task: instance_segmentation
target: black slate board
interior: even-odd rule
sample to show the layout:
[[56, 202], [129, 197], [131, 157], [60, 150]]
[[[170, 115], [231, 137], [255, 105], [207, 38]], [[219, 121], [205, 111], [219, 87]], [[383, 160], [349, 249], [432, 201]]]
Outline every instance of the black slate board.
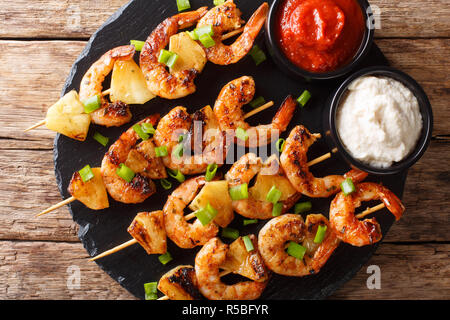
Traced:
[[[153, 113], [164, 115], [175, 106], [182, 105], [192, 112], [208, 104], [213, 105], [220, 90], [227, 82], [243, 75], [249, 75], [255, 78], [257, 89], [256, 96], [262, 95], [268, 100], [274, 100], [277, 107], [289, 93], [297, 97], [304, 89], [310, 90], [313, 97], [305, 108], [299, 108], [284, 137], [298, 123], [304, 124], [312, 132], [322, 132], [322, 111], [330, 94], [342, 81], [307, 83], [291, 79], [279, 71], [270, 58], [257, 67], [249, 56], [230, 66], [218, 66], [208, 63], [203, 72], [196, 80], [197, 92], [185, 98], [172, 101], [156, 98], [142, 106], [132, 106], [133, 122], [120, 128], [106, 128], [92, 125], [86, 142], [78, 142], [58, 134], [54, 143], [54, 158], [56, 179], [63, 198], [71, 196], [66, 190], [72, 174], [87, 164], [100, 167], [102, 158], [107, 149], [92, 139], [93, 132], [97, 131], [109, 137], [114, 141], [135, 122]], [[66, 93], [72, 89], [78, 89], [82, 77], [92, 63], [108, 50], [119, 45], [128, 44], [130, 39], [145, 40], [149, 33], [165, 18], [177, 13], [176, 1], [158, 0], [134, 0], [117, 11], [93, 36], [73, 66], [62, 93]], [[319, 274], [301, 278], [273, 276], [260, 299], [321, 299], [327, 297], [348, 280], [366, 263], [375, 251], [379, 244], [358, 248], [342, 243]], [[93, 211], [76, 201], [68, 206], [75, 222], [79, 224], [79, 237], [89, 254], [93, 256], [131, 239], [126, 230], [137, 212], [161, 209], [170, 193], [162, 189], [157, 182], [158, 192], [142, 204], [126, 205], [111, 200], [110, 208], [100, 211]], [[189, 250], [181, 249], [169, 240], [168, 250], [175, 259], [164, 266], [158, 260], [157, 255], [147, 255], [139, 245], [134, 245], [108, 257], [98, 260], [98, 265], [114, 279], [135, 296], [142, 299], [144, 295], [143, 283], [158, 280], [163, 273], [180, 264], [193, 264], [195, 254], [200, 248]], [[311, 171], [319, 176], [346, 172], [349, 166], [336, 155], [315, 167]], [[369, 180], [383, 183], [401, 197], [406, 177], [406, 172], [397, 175], [386, 177], [369, 176]], [[372, 65], [386, 65], [387, 61], [379, 49], [374, 45], [369, 55], [359, 68]], [[238, 215], [230, 226], [240, 229], [242, 234], [257, 233], [266, 222], [261, 222], [257, 225], [242, 227], [242, 217]], [[263, 1], [242, 1], [235, 1], [243, 13], [246, 20]], [[385, 210], [377, 214], [384, 236], [394, 221], [394, 217]], [[312, 199], [314, 213], [320, 212], [328, 216], [330, 199]], [[269, 123], [275, 109], [271, 108], [250, 119], [250, 124]], [[310, 149], [310, 159], [329, 151], [326, 141], [319, 141]], [[212, 0], [190, 0], [193, 9], [205, 5], [212, 6]], [[262, 33], [257, 40], [257, 44], [266, 51]], [[221, 170], [226, 173], [227, 166]]]

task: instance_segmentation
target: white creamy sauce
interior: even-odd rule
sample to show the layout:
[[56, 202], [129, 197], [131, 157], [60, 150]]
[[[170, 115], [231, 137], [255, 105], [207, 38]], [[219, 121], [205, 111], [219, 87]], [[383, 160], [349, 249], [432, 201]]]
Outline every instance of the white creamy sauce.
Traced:
[[415, 148], [421, 132], [423, 123], [417, 99], [411, 91], [401, 83], [391, 78], [385, 77], [364, 76], [357, 79], [350, 84], [348, 91], [337, 110], [337, 131], [348, 152], [355, 158], [371, 166], [385, 168], [403, 159]]

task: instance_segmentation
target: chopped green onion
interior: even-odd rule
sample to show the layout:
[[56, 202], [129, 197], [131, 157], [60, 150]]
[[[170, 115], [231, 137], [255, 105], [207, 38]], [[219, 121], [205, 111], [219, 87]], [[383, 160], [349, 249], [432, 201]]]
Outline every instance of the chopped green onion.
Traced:
[[173, 170], [168, 168], [167, 171], [169, 175], [170, 176], [175, 179], [179, 182], [181, 183], [185, 181], [185, 177], [181, 171], [179, 170]]
[[246, 141], [248, 138], [248, 133], [243, 128], [239, 127], [236, 130], [236, 137], [241, 140], [244, 141]]
[[266, 60], [266, 56], [264, 52], [264, 51], [261, 50], [258, 45], [254, 45], [252, 49], [251, 49], [249, 53], [257, 66]]
[[160, 180], [161, 186], [166, 190], [168, 190], [172, 188], [172, 183], [168, 180], [163, 178], [163, 179]]
[[296, 242], [290, 241], [288, 246], [287, 249], [287, 253], [292, 256], [300, 260], [302, 260], [304, 255], [306, 252], [306, 248]]
[[214, 31], [212, 25], [204, 25], [206, 26], [199, 27], [195, 29], [194, 30], [194, 31], [198, 38], [206, 34], [212, 37], [213, 35], [214, 37]]
[[197, 218], [202, 224], [204, 226], [210, 223], [215, 217], [218, 213], [219, 212], [208, 203], [206, 207], [198, 210], [194, 212], [194, 213]]
[[192, 8], [191, 7], [189, 0], [177, 0], [177, 7], [179, 12], [182, 11]]
[[90, 113], [100, 108], [101, 106], [101, 99], [100, 95], [96, 95], [94, 96], [87, 99], [88, 100], [83, 101], [84, 109], [85, 113]]
[[311, 95], [309, 91], [305, 90], [304, 91], [297, 100], [299, 104], [303, 107], [305, 106], [308, 101], [311, 97]]
[[204, 34], [200, 36], [199, 35], [199, 40], [205, 48], [208, 48], [212, 47], [216, 44], [213, 38], [208, 34]]
[[218, 167], [219, 166], [215, 163], [211, 164], [209, 164], [206, 171], [205, 178], [206, 181], [210, 181], [215, 177]]
[[235, 240], [236, 239], [239, 237], [239, 231], [237, 229], [231, 228], [224, 228], [222, 231], [222, 237], [223, 237]]
[[142, 128], [140, 124], [135, 124], [132, 128], [138, 135], [142, 140], [148, 140], [150, 136], [148, 135], [150, 134], [145, 133]]
[[342, 191], [345, 194], [343, 195], [348, 195], [354, 192], [355, 191], [355, 187], [351, 178], [347, 178], [342, 182], [340, 186]]
[[168, 151], [166, 146], [162, 146], [158, 147], [155, 147], [155, 152], [157, 157], [163, 157], [168, 155]]
[[134, 46], [136, 51], [142, 51], [143, 46], [145, 45], [145, 41], [134, 40], [130, 40], [130, 44]]
[[215, 6], [217, 6], [221, 5], [226, 1], [224, 0], [214, 0], [213, 2]]
[[256, 108], [261, 106], [265, 104], [266, 102], [264, 98], [265, 97], [260, 96], [254, 99], [249, 103], [251, 107]]
[[278, 202], [282, 195], [282, 193], [279, 189], [278, 190], [274, 184], [271, 189], [269, 191], [266, 196], [266, 200], [274, 204], [275, 204]]
[[170, 253], [168, 251], [164, 254], [159, 256], [158, 258], [160, 262], [164, 265], [165, 265], [172, 260], [173, 260], [173, 259]]
[[199, 40], [199, 38], [196, 32], [195, 31], [195, 30], [191, 31], [186, 31], [192, 40]]
[[254, 250], [254, 247], [252, 242], [250, 238], [248, 237], [250, 236], [246, 236], [242, 237], [242, 238], [247, 251], [250, 252]]
[[108, 144], [109, 140], [109, 138], [104, 136], [101, 134], [97, 132], [95, 132], [93, 136], [94, 139], [102, 145], [105, 146]]
[[281, 138], [277, 140], [276, 145], [276, 146], [280, 153], [281, 152], [282, 152], [286, 141], [284, 141], [286, 140]]
[[248, 197], [248, 187], [247, 183], [245, 183], [243, 184], [229, 188], [229, 193], [232, 200], [238, 200], [247, 199]]
[[272, 216], [274, 216], [275, 217], [280, 215], [282, 211], [283, 207], [283, 203], [279, 202], [278, 202], [274, 204], [273, 205], [272, 212]]
[[90, 165], [86, 165], [85, 167], [78, 171], [83, 182], [86, 182], [94, 178], [94, 173], [93, 173], [91, 168]]
[[128, 167], [124, 164], [122, 162], [117, 169], [116, 172], [117, 175], [129, 183], [130, 182], [132, 181], [135, 175], [135, 172], [134, 172]]
[[327, 225], [319, 225], [314, 239], [314, 243], [315, 243], [319, 244], [323, 242], [326, 233], [327, 227]]
[[162, 49], [159, 56], [158, 61], [158, 62], [162, 63], [171, 68], [172, 68], [178, 58], [178, 56], [177, 54], [164, 49]]
[[141, 126], [142, 130], [146, 133], [148, 134], [152, 134], [152, 135], [154, 134], [156, 130], [155, 129], [151, 123], [142, 123]]
[[149, 282], [151, 283], [146, 283], [144, 284], [145, 296], [145, 300], [157, 300], [157, 282]]
[[178, 159], [182, 157], [184, 153], [184, 147], [182, 143], [180, 143], [176, 145], [172, 151], [172, 155], [176, 156]]
[[178, 142], [181, 142], [179, 143], [183, 142], [184, 138], [185, 140], [185, 136], [186, 135], [182, 134], [181, 135], [180, 134], [178, 138]]
[[246, 226], [251, 224], [255, 224], [258, 223], [258, 219], [244, 219], [243, 221], [243, 225]]
[[305, 212], [311, 210], [312, 206], [312, 203], [309, 201], [305, 202], [297, 203], [294, 208], [294, 213], [297, 214]]

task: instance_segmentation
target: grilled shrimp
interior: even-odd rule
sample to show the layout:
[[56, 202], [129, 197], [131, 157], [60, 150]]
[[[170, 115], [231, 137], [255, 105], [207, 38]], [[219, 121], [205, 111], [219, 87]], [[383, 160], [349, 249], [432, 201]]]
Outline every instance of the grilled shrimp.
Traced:
[[209, 48], [204, 48], [208, 60], [216, 64], [223, 65], [229, 65], [237, 62], [245, 56], [251, 49], [256, 38], [265, 22], [268, 12], [268, 4], [264, 3], [258, 8], [246, 24], [242, 33], [233, 44], [228, 46], [222, 43], [221, 38], [222, 34], [237, 29], [241, 27], [241, 13], [232, 0], [229, 0], [221, 5], [217, 6], [212, 9], [198, 22], [197, 27], [212, 25], [214, 33], [213, 38], [216, 44]]
[[[322, 214], [312, 214], [308, 215], [305, 223], [300, 215], [292, 214], [286, 214], [277, 217], [269, 221], [260, 231], [258, 238], [258, 244], [261, 256], [262, 256], [267, 267], [274, 272], [280, 274], [290, 276], [303, 276], [318, 273], [339, 244], [339, 240], [329, 226], [328, 220]], [[291, 241], [299, 243], [307, 249], [302, 260], [289, 255], [286, 251], [286, 244]], [[319, 225], [326, 225], [327, 227], [324, 239], [320, 244], [313, 243]]]
[[[225, 262], [227, 252], [230, 247], [222, 242], [216, 237], [209, 240], [196, 255], [195, 262], [195, 270], [200, 292], [207, 298], [211, 300], [253, 300], [259, 298], [266, 286], [268, 281], [261, 282], [253, 281], [246, 281], [237, 283], [233, 285], [228, 285], [222, 282], [220, 278], [219, 271], [220, 266]], [[253, 247], [257, 250], [257, 246]]]
[[300, 125], [294, 128], [287, 139], [280, 158], [281, 165], [293, 186], [301, 193], [311, 198], [322, 197], [328, 197], [338, 192], [341, 184], [346, 178], [351, 178], [354, 183], [360, 182], [367, 177], [368, 173], [355, 169], [351, 170], [342, 176], [340, 175], [331, 175], [321, 178], [314, 177], [309, 170], [307, 162], [307, 153], [308, 149], [320, 135], [316, 134], [311, 134], [304, 126]]
[[[229, 187], [236, 186], [245, 183], [249, 184], [252, 179], [265, 168], [267, 168], [268, 164], [263, 164], [260, 158], [253, 153], [248, 153], [243, 156], [237, 161], [232, 166], [225, 176], [225, 179], [228, 181]], [[249, 193], [249, 197], [246, 199], [232, 201], [233, 209], [242, 216], [252, 219], [268, 219], [273, 218], [272, 212], [273, 206], [272, 202], [258, 200], [252, 197], [251, 193]], [[294, 205], [301, 195], [299, 192], [284, 201], [280, 201], [283, 203], [282, 213], [286, 212]], [[271, 175], [285, 176], [280, 166], [276, 163], [274, 164], [270, 161], [269, 165], [273, 165], [279, 167], [276, 172], [271, 173]], [[274, 161], [278, 161], [275, 158]]]
[[193, 200], [205, 183], [205, 179], [204, 176], [199, 176], [185, 181], [170, 195], [163, 209], [164, 215], [164, 222], [167, 236], [181, 248], [192, 248], [199, 245], [202, 245], [212, 238], [215, 237], [218, 232], [218, 228], [216, 224], [212, 222], [205, 226], [197, 219], [192, 223], [187, 222], [184, 217], [184, 210], [189, 203]]
[[84, 101], [91, 97], [99, 95], [101, 98], [101, 107], [90, 114], [93, 123], [109, 127], [114, 126], [120, 126], [130, 121], [132, 116], [128, 105], [120, 101], [110, 103], [102, 96], [102, 84], [105, 78], [112, 70], [116, 61], [123, 60], [128, 60], [132, 59], [135, 52], [135, 46], [126, 45], [124, 46], [117, 47], [107, 52], [89, 68], [85, 75], [84, 75], [80, 84], [79, 96], [81, 101]]
[[[179, 106], [174, 108], [165, 116], [160, 121], [157, 127], [154, 137], [155, 143], [159, 146], [165, 146], [168, 152], [167, 156], [163, 157], [163, 161], [165, 166], [173, 170], [178, 170], [182, 173], [188, 175], [199, 174], [206, 171], [208, 164], [215, 163], [219, 165], [223, 164], [227, 150], [226, 140], [223, 135], [218, 125], [217, 120], [209, 105], [198, 111], [192, 116], [188, 113], [184, 107]], [[183, 150], [182, 155], [176, 152], [180, 145], [180, 142]], [[183, 136], [182, 143], [180, 137]]]
[[220, 128], [223, 131], [235, 130], [239, 128], [245, 129], [249, 137], [244, 141], [237, 139], [238, 144], [248, 147], [256, 147], [266, 145], [270, 143], [274, 135], [279, 135], [279, 133], [285, 131], [292, 118], [298, 102], [290, 96], [285, 99], [278, 111], [272, 120], [271, 124], [252, 127], [245, 121], [244, 114], [242, 106], [252, 101], [255, 91], [255, 83], [252, 77], [244, 76], [231, 81], [223, 87], [214, 105], [214, 111], [219, 122]]
[[336, 234], [341, 240], [354, 246], [362, 246], [372, 244], [378, 242], [382, 237], [381, 229], [379, 224], [375, 218], [360, 220], [354, 215], [355, 209], [360, 206], [362, 201], [378, 200], [382, 200], [385, 205], [394, 216], [396, 220], [400, 219], [405, 209], [398, 197], [392, 192], [384, 186], [374, 183], [367, 182], [358, 184], [355, 191], [347, 196], [342, 192], [336, 195], [330, 206], [330, 223]]
[[[153, 182], [145, 171], [136, 173], [132, 181], [128, 182], [118, 176], [116, 172], [121, 163], [125, 164], [131, 152], [140, 138], [133, 128], [130, 128], [120, 136], [116, 142], [110, 146], [109, 150], [105, 155], [102, 162], [101, 169], [104, 183], [111, 197], [117, 201], [125, 203], [141, 203], [155, 192], [156, 188]], [[151, 115], [140, 122], [150, 123], [155, 126], [160, 115]], [[157, 162], [153, 164], [160, 168], [154, 172], [160, 172], [162, 176], [154, 176], [154, 178], [160, 178], [165, 177], [165, 171], [162, 164]]]
[[202, 7], [195, 11], [184, 12], [168, 18], [158, 25], [154, 31], [148, 37], [140, 55], [140, 65], [147, 82], [148, 89], [155, 94], [166, 99], [175, 99], [184, 97], [196, 91], [194, 80], [197, 75], [198, 71], [193, 69], [169, 73], [164, 64], [158, 62], [160, 51], [168, 45], [171, 36], [177, 33], [179, 29], [183, 29], [191, 26], [197, 22], [207, 11], [207, 7]]

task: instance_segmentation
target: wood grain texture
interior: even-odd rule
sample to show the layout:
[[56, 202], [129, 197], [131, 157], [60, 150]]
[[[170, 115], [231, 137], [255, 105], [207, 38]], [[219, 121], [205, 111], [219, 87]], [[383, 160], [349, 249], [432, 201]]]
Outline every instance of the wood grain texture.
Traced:
[[[0, 37], [5, 38], [87, 38], [113, 13], [120, 7], [128, 2], [127, 0], [101, 0], [95, 1], [91, 0], [71, 1], [45, 0], [17, 0], [15, 1], [1, 1], [0, 6]], [[425, 6], [423, 1], [417, 0], [402, 0], [398, 1], [384, 0], [370, 0], [375, 13], [379, 12], [380, 22], [380, 29], [376, 30], [376, 37], [450, 37], [450, 22], [448, 18], [450, 14], [450, 7], [440, 0], [427, 1]], [[212, 0], [207, 0], [204, 5], [212, 6]]]

